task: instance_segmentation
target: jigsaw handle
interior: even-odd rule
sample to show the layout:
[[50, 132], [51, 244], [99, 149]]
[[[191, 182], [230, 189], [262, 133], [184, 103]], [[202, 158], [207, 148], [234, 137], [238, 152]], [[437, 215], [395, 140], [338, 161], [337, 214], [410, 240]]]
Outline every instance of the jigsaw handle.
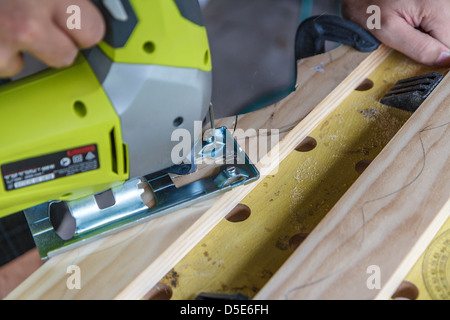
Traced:
[[303, 21], [298, 28], [296, 36], [295, 47], [295, 55], [296, 61], [325, 52], [325, 41], [330, 41], [348, 45], [353, 47], [359, 51], [364, 52], [370, 52], [376, 50], [381, 43], [366, 30], [357, 24], [334, 15], [322, 15], [311, 17]]
[[199, 69], [205, 71], [211, 71], [212, 66], [210, 57], [209, 46], [200, 6], [198, 0], [91, 0], [102, 13], [106, 23], [106, 33], [103, 41], [98, 46], [111, 61], [121, 63], [160, 65]]

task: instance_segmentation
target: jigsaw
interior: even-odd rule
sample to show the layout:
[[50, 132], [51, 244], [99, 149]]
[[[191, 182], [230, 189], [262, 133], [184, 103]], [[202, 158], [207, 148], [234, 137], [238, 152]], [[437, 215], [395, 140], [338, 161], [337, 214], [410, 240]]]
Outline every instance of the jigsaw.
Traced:
[[[1, 172], [0, 193], [0, 218], [23, 209], [41, 257], [45, 259], [85, 243], [226, 191], [231, 188], [257, 179], [260, 173], [237, 144], [226, 128], [214, 128], [214, 120], [207, 139], [195, 127], [211, 113], [212, 67], [207, 34], [198, 0], [93, 0], [104, 15], [107, 26], [106, 36], [98, 46], [82, 52], [72, 66], [61, 70], [48, 69], [27, 77], [0, 86], [0, 164]], [[214, 164], [220, 164], [214, 174], [180, 187], [174, 186], [173, 175], [195, 174], [199, 160], [206, 158], [217, 160]], [[173, 151], [179, 142], [171, 136], [178, 128], [190, 133], [192, 150], [183, 161], [174, 163]], [[142, 194], [150, 191], [155, 205], [145, 204]], [[70, 225], [68, 234], [58, 231], [70, 220]]]

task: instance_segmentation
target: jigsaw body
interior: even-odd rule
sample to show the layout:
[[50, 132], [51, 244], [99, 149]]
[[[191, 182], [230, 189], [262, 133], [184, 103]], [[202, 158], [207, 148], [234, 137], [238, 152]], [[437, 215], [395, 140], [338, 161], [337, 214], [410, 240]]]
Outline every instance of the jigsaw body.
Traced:
[[[217, 195], [239, 185], [251, 182], [260, 176], [226, 128], [212, 128], [208, 139], [204, 139], [195, 124], [204, 120], [211, 105], [212, 79], [210, 54], [206, 30], [202, 22], [200, 7], [197, 0], [93, 0], [106, 18], [107, 32], [104, 41], [97, 46], [82, 53], [71, 67], [61, 70], [46, 70], [26, 78], [0, 86], [0, 164], [1, 172], [0, 193], [0, 217], [23, 210], [40, 255], [44, 259], [94, 240]], [[205, 158], [219, 165], [214, 174], [177, 188], [169, 174], [186, 174], [195, 172], [197, 160]], [[173, 149], [181, 142], [172, 138], [173, 131], [180, 128], [189, 132], [191, 147], [187, 161], [172, 158]], [[144, 201], [143, 190], [149, 190], [154, 201], [149, 205]]]
[[98, 46], [81, 54], [72, 67], [62, 70], [46, 70], [33, 76], [4, 85], [0, 87], [0, 114], [1, 124], [0, 161], [1, 171], [0, 196], [0, 217], [51, 200], [72, 200], [107, 189], [130, 178], [134, 178], [172, 166], [171, 153], [175, 143], [171, 141], [171, 133], [178, 127], [184, 128], [193, 133], [194, 121], [202, 121], [207, 113], [211, 97], [211, 65], [206, 31], [201, 22], [201, 15], [197, 0], [110, 1], [95, 1], [103, 12], [108, 25], [108, 32], [103, 42]]

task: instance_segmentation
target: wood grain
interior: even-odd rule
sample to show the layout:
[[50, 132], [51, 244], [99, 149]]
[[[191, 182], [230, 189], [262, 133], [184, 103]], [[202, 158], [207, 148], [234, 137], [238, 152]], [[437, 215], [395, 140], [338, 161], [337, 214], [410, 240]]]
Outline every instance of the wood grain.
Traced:
[[[313, 232], [258, 294], [255, 299], [389, 299], [442, 225], [449, 218], [450, 206], [450, 99], [448, 89], [450, 85], [450, 78], [448, 75], [436, 90], [412, 117], [322, 221]], [[379, 272], [381, 281], [379, 288], [371, 288], [371, 277], [374, 266]]]

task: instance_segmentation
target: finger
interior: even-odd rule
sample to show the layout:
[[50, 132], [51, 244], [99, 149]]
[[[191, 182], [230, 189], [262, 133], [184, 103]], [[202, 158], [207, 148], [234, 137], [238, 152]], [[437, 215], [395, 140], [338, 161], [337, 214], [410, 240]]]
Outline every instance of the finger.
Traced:
[[13, 76], [19, 73], [23, 68], [24, 64], [24, 60], [22, 54], [18, 52], [12, 53], [11, 54], [11, 50], [7, 50], [6, 48], [2, 47], [0, 50], [0, 78], [8, 78]]
[[428, 65], [450, 65], [450, 49], [441, 42], [430, 35], [419, 30], [418, 30], [409, 24], [402, 18], [394, 15], [390, 20], [388, 20], [380, 30], [374, 30], [375, 36], [382, 42], [388, 46], [403, 53], [413, 59], [421, 63]]
[[436, 18], [432, 19], [424, 20], [421, 25], [421, 28], [425, 30], [428, 34], [434, 38], [439, 41], [448, 48], [450, 48], [450, 14], [443, 12], [441, 14], [437, 13], [435, 14]]
[[450, 6], [448, 0], [416, 0], [417, 7], [416, 16], [421, 18], [418, 22], [420, 23], [420, 27], [425, 31], [448, 47], [450, 48]]
[[[71, 0], [59, 1], [54, 14], [54, 21], [62, 31], [70, 36], [72, 40], [78, 47], [83, 49], [91, 47], [95, 45], [102, 40], [105, 34], [106, 26], [102, 15], [98, 9], [89, 1], [85, 0], [79, 0], [77, 1]], [[70, 23], [75, 21], [79, 22], [80, 29], [74, 28]]]
[[54, 24], [48, 22], [42, 26], [42, 32], [36, 32], [34, 36], [35, 36], [33, 41], [25, 41], [20, 44], [20, 49], [31, 54], [49, 66], [57, 68], [66, 67], [72, 64], [78, 53], [78, 49], [74, 42]]

